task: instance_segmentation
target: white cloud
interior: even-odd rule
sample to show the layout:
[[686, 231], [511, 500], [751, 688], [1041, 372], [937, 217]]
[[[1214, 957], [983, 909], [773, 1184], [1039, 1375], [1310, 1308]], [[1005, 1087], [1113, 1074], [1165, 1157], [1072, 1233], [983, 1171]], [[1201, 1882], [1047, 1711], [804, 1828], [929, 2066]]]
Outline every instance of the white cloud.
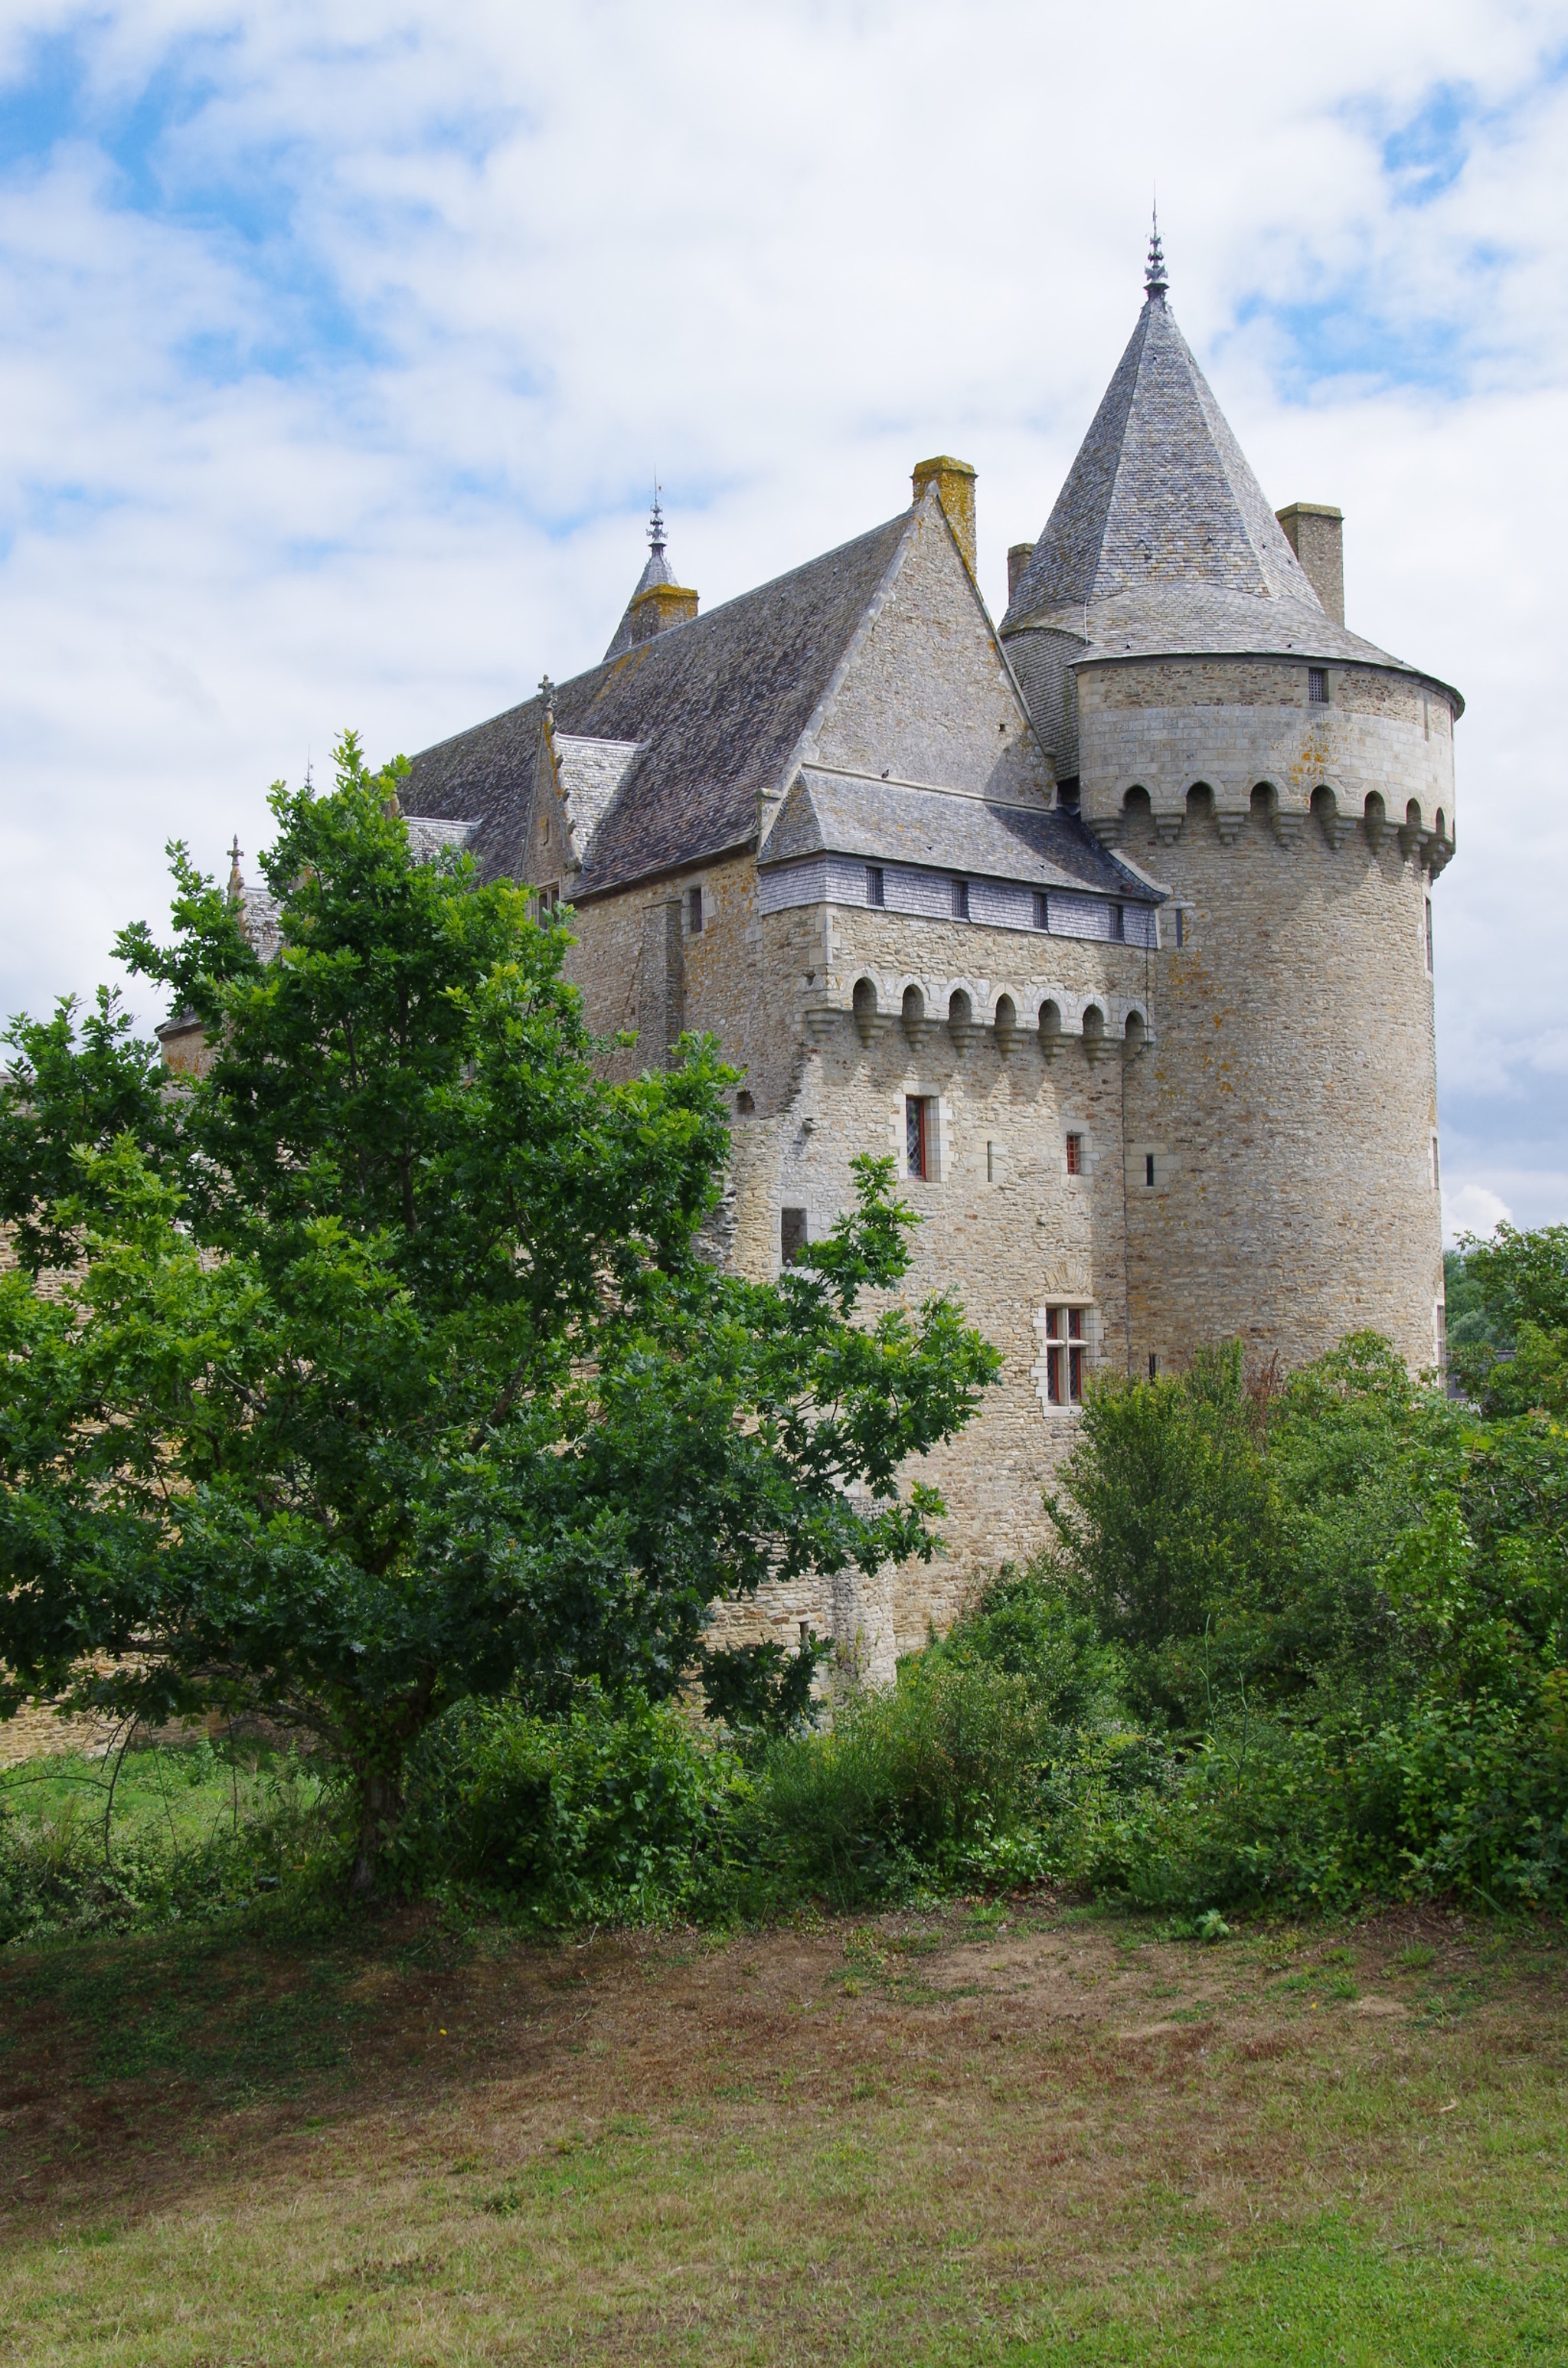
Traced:
[[1446, 1247], [1453, 1247], [1460, 1235], [1471, 1235], [1483, 1239], [1490, 1237], [1499, 1224], [1513, 1223], [1513, 1208], [1495, 1192], [1478, 1183], [1462, 1183], [1451, 1191], [1446, 1189], [1443, 1193], [1443, 1240]]
[[1344, 506], [1351, 622], [1460, 684], [1459, 857], [1437, 892], [1445, 1168], [1496, 1195], [1504, 1163], [1568, 1205], [1568, 1121], [1561, 1114], [1568, 943], [1558, 912], [1568, 832], [1557, 796], [1560, 555], [1568, 542], [1568, 290], [1559, 160], [1568, 135], [1564, 7], [1327, 0], [1311, 24], [1233, 6], [1081, 12], [995, 0], [956, 6], [534, 6], [146, 0], [97, 12], [12, 0], [0, 38], [15, 162], [0, 178], [0, 1007], [91, 984], [117, 922], [162, 909], [162, 842], [178, 833], [215, 867], [233, 830], [256, 847], [266, 785], [354, 722], [374, 753], [415, 748], [597, 658], [638, 569], [648, 477], [662, 470], [677, 561], [710, 605], [896, 510], [921, 452], [958, 449], [981, 469], [982, 581], [999, 609], [1006, 544], [1038, 529], [1136, 315], [1148, 188], [1157, 179], [1178, 313], [1269, 492]]

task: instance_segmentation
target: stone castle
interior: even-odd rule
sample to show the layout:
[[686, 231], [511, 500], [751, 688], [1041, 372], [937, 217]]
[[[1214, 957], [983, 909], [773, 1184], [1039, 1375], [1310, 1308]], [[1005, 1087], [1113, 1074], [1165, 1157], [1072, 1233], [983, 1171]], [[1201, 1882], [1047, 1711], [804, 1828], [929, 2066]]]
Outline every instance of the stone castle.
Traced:
[[1175, 320], [1156, 233], [1139, 321], [1039, 541], [1009, 551], [1007, 612], [994, 624], [976, 586], [975, 472], [949, 457], [918, 465], [909, 508], [836, 550], [706, 614], [676, 575], [656, 507], [650, 557], [601, 665], [417, 757], [404, 801], [418, 831], [470, 844], [485, 873], [509, 875], [574, 908], [573, 967], [595, 1030], [637, 1031], [636, 1064], [667, 1060], [683, 1030], [712, 1031], [739, 1070], [722, 1253], [746, 1273], [767, 1277], [846, 1206], [854, 1156], [892, 1153], [919, 1215], [911, 1296], [950, 1285], [1006, 1361], [983, 1416], [926, 1474], [946, 1495], [948, 1554], [934, 1564], [761, 1605], [780, 1633], [808, 1616], [879, 1673], [949, 1616], [980, 1571], [1042, 1542], [1042, 1496], [1091, 1376], [1179, 1369], [1200, 1343], [1240, 1336], [1251, 1359], [1299, 1364], [1362, 1326], [1386, 1333], [1415, 1370], [1440, 1364], [1444, 1349], [1432, 983], [1432, 883], [1453, 851], [1455, 689], [1346, 629], [1339, 510], [1312, 504], [1270, 508]]

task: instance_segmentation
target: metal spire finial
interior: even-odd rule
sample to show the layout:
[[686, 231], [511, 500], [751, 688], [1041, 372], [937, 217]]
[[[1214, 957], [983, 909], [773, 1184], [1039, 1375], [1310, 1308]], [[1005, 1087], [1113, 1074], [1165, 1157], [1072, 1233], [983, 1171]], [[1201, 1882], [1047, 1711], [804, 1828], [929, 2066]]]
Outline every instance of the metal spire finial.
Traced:
[[1152, 230], [1145, 272], [1146, 301], [1164, 303], [1168, 286], [1162, 244], [1158, 229], [1157, 201], [1153, 207]]
[[665, 523], [660, 502], [661, 487], [656, 477], [648, 538], [653, 552], [656, 555], [662, 555], [665, 549]]

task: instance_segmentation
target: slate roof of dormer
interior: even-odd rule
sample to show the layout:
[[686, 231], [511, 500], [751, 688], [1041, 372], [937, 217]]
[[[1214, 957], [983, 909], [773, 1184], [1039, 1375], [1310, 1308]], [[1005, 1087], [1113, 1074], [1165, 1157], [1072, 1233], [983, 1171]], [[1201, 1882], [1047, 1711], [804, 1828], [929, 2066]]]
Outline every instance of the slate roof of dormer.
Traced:
[[[912, 521], [908, 511], [847, 544], [690, 621], [666, 629], [552, 689], [557, 735], [640, 744], [595, 832], [573, 894], [577, 900], [749, 844], [756, 835], [759, 792], [780, 793], [797, 746]], [[471, 843], [486, 876], [526, 877], [526, 837], [542, 715], [537, 697], [415, 756], [403, 803], [425, 816], [479, 817]]]
[[1004, 803], [966, 792], [942, 791], [806, 765], [787, 796], [757, 860], [761, 869], [832, 853], [1156, 904], [1166, 900], [1165, 893], [1102, 847], [1074, 811]]
[[1085, 638], [1083, 659], [1192, 654], [1279, 654], [1412, 669], [1326, 616], [1161, 291], [1151, 293], [1003, 620], [1003, 637], [1034, 627], [1051, 627]]

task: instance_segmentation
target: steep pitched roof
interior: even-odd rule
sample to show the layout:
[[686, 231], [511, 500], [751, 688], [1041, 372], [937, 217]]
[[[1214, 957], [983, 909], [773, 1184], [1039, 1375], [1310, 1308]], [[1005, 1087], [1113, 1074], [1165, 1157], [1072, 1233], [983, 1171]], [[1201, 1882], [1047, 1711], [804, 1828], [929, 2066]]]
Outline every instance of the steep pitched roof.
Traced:
[[1005, 803], [966, 793], [940, 791], [805, 766], [792, 787], [758, 857], [761, 868], [800, 860], [820, 853], [842, 854], [1052, 887], [1070, 888], [1157, 904], [1165, 894], [1103, 848], [1074, 812]]
[[1004, 636], [1032, 627], [1055, 627], [1085, 638], [1085, 656], [1278, 652], [1395, 666], [1402, 664], [1328, 618], [1274, 515], [1164, 296], [1162, 285], [1152, 291], [1003, 620]]
[[637, 598], [644, 592], [656, 586], [678, 586], [678, 578], [667, 557], [665, 543], [657, 540], [650, 550], [650, 554], [606, 654], [607, 660], [615, 657], [632, 644], [632, 612]]
[[[574, 894], [581, 898], [745, 844], [756, 834], [758, 792], [782, 791], [784, 770], [912, 521], [908, 511], [848, 544], [699, 617], [642, 641], [552, 690], [557, 735], [640, 744], [596, 830]], [[521, 876], [540, 722], [537, 697], [415, 757], [403, 803], [424, 816], [481, 817], [472, 843], [486, 875]]]

